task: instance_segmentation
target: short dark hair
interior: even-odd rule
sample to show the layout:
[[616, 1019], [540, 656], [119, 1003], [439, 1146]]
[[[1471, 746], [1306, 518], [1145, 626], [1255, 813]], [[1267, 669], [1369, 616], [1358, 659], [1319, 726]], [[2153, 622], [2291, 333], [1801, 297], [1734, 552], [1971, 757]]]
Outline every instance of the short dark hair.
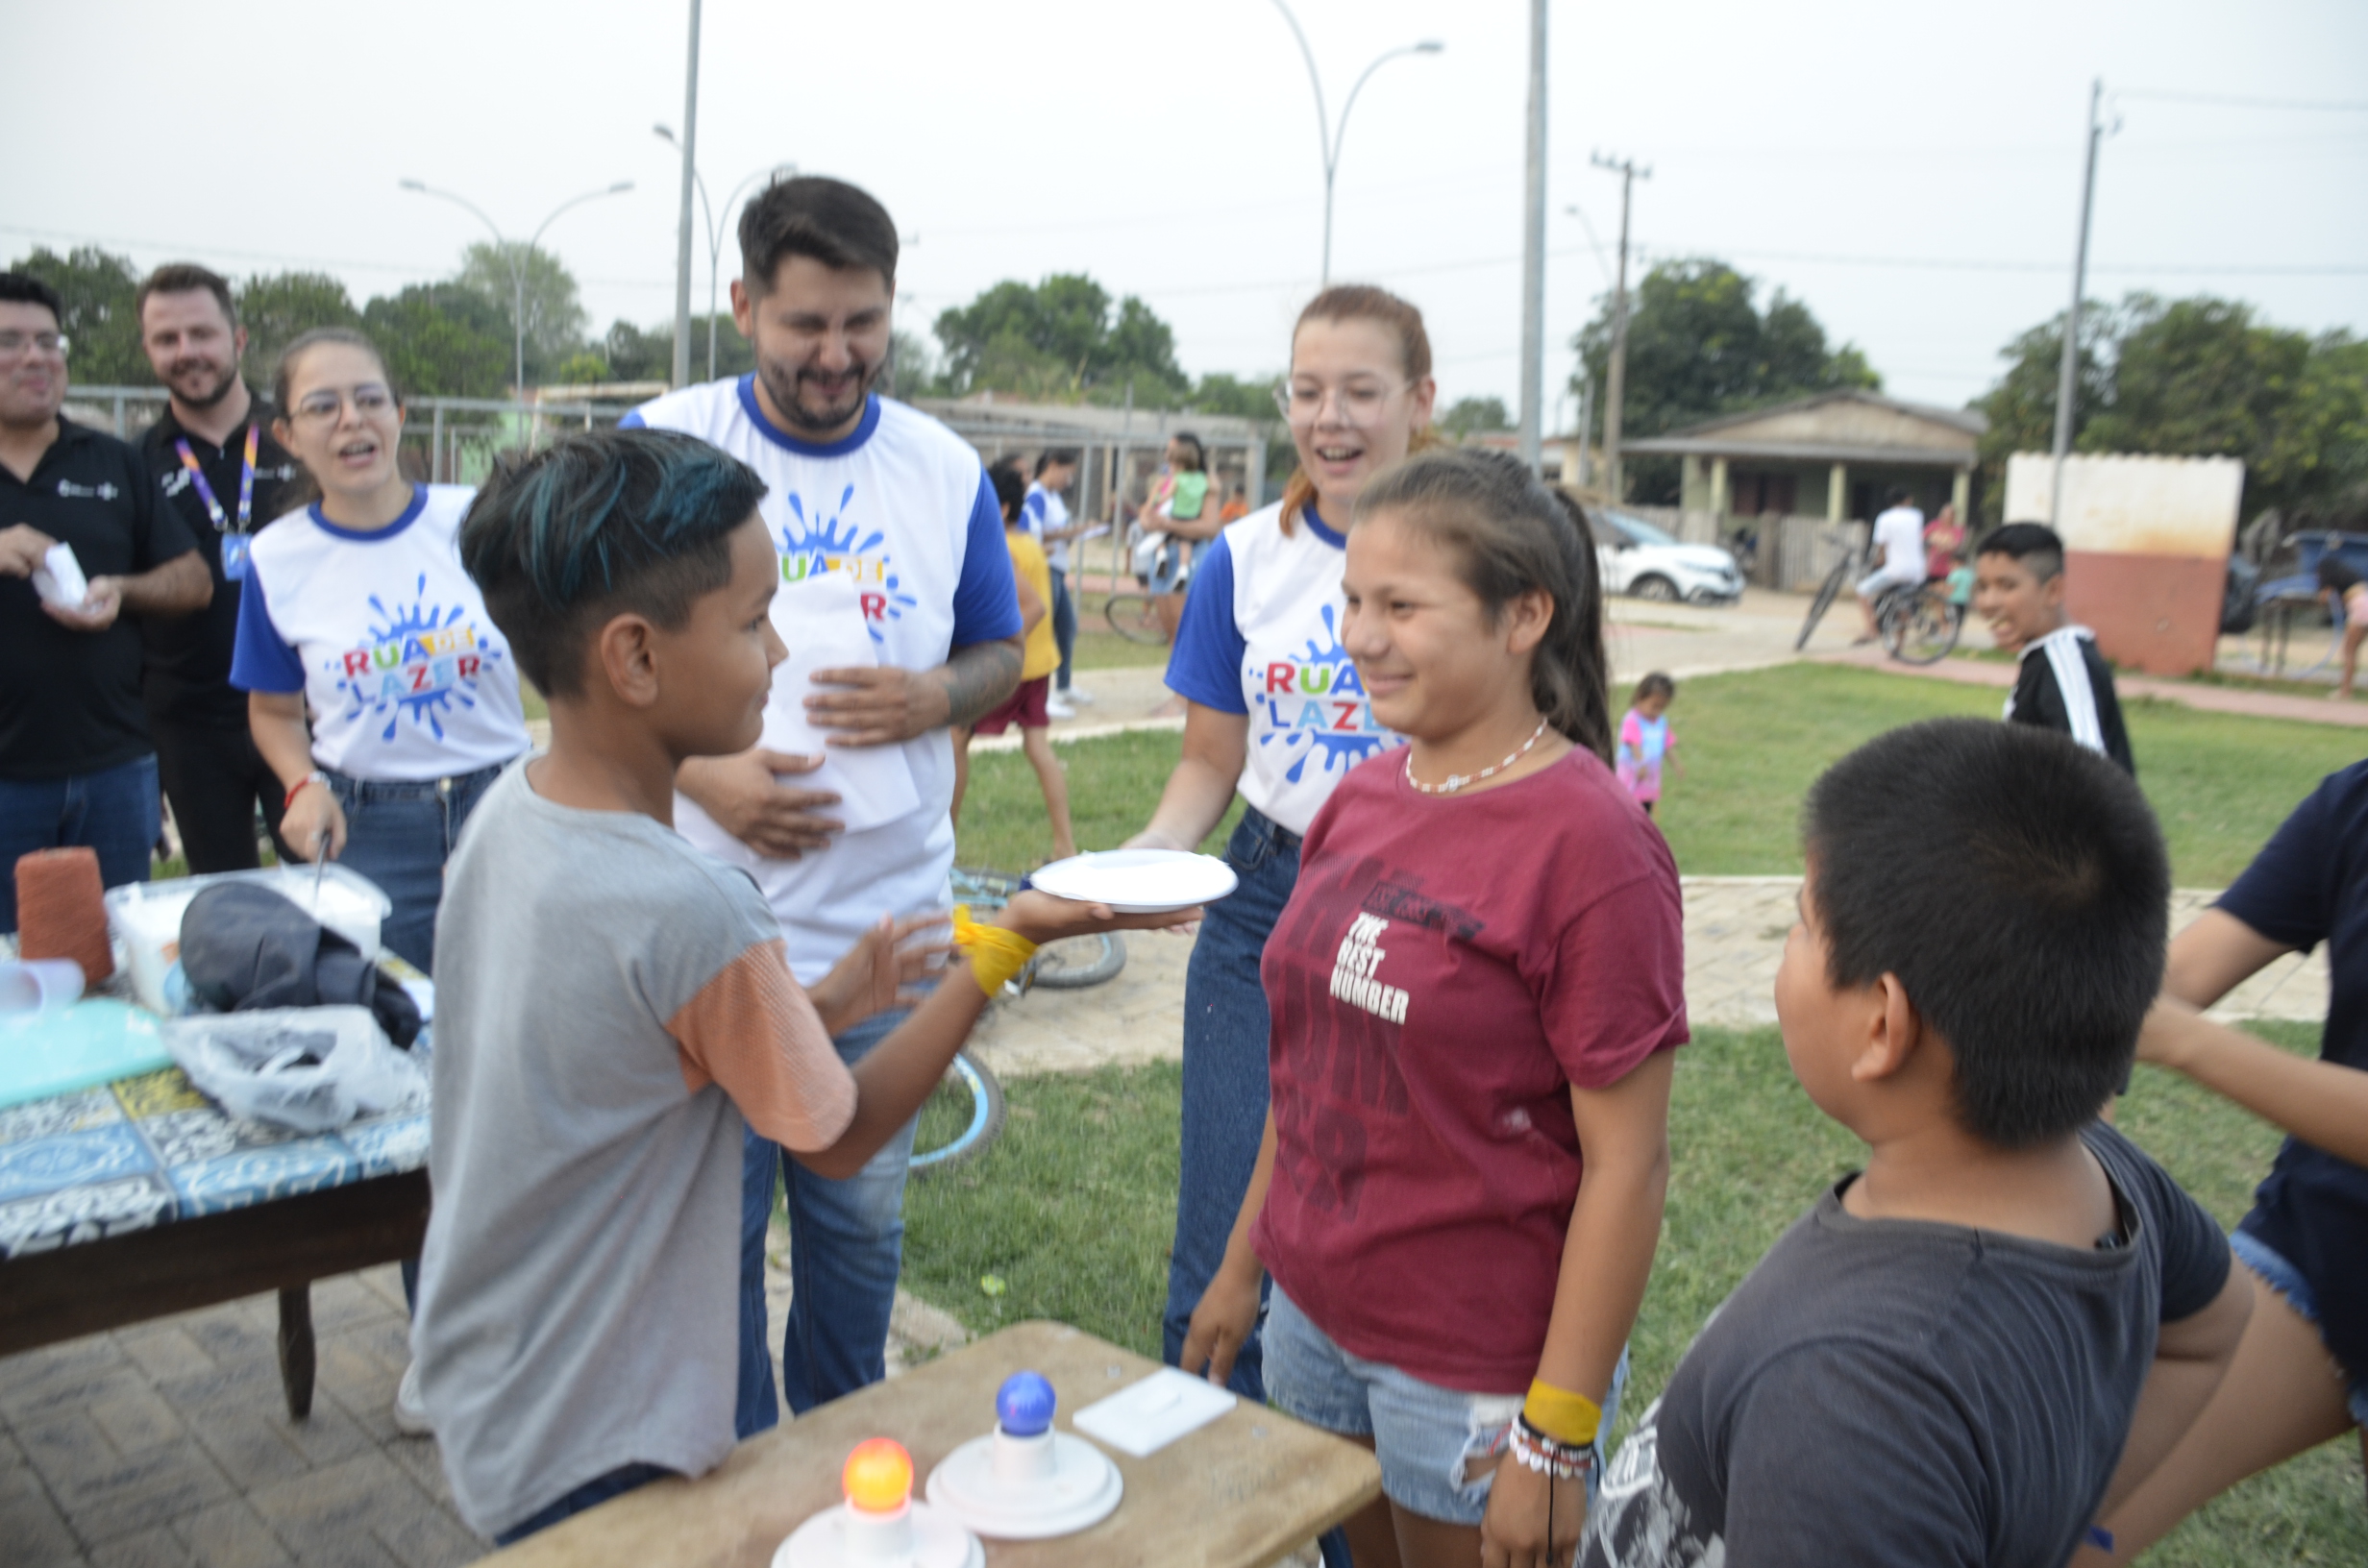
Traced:
[[1172, 439], [1188, 449], [1189, 457], [1186, 472], [1204, 472], [1206, 465], [1206, 453], [1204, 445], [1196, 433], [1187, 430], [1174, 431]]
[[224, 277], [199, 264], [188, 262], [174, 262], [159, 266], [138, 285], [135, 300], [135, 321], [144, 321], [144, 307], [149, 298], [157, 293], [173, 294], [192, 292], [202, 289], [213, 295], [230, 326], [235, 331], [238, 319], [231, 284]]
[[1816, 916], [1827, 940], [1832, 984], [1854, 989], [1891, 973], [1954, 1054], [1956, 1112], [1964, 1129], [1990, 1146], [2016, 1150], [2062, 1137], [2086, 1124], [2128, 1074], [2140, 1026], [2163, 981], [2170, 875], [2162, 835], [2136, 783], [2109, 761], [2053, 730], [1963, 718], [1927, 721], [1881, 735], [1835, 764], [1811, 789], [1803, 813]]
[[1640, 678], [1634, 690], [1631, 706], [1639, 705], [1655, 697], [1673, 698], [1677, 688], [1673, 677], [1663, 672], [1650, 672]]
[[1886, 491], [1885, 501], [1887, 507], [1896, 507], [1910, 503], [1912, 498], [1910, 490], [1903, 486], [1892, 486]]
[[2363, 576], [2344, 560], [2331, 542], [2331, 547], [2319, 561], [2315, 569], [2315, 577], [2319, 588], [2331, 590], [2341, 595], [2363, 583]]
[[48, 309], [56, 323], [62, 327], [64, 318], [62, 300], [57, 290], [44, 281], [30, 274], [18, 272], [0, 272], [0, 302], [36, 304]]
[[2061, 539], [2053, 528], [2041, 524], [2025, 522], [2007, 524], [1983, 538], [1976, 548], [1976, 555], [2004, 554], [2028, 567], [2039, 580], [2044, 581], [2060, 575], [2064, 569], [2064, 547]]
[[1034, 476], [1041, 477], [1048, 468], [1055, 465], [1077, 466], [1081, 458], [1076, 449], [1065, 448], [1048, 448], [1039, 454], [1033, 469]]
[[1005, 458], [988, 468], [988, 477], [997, 496], [1004, 520], [1008, 523], [1016, 522], [1026, 495], [1027, 481], [1021, 473], [1016, 459]]
[[703, 441], [678, 432], [623, 429], [567, 436], [537, 454], [502, 463], [478, 493], [462, 523], [458, 542], [462, 563], [482, 592], [489, 615], [507, 639], [520, 670], [548, 698], [574, 698], [583, 690], [586, 648], [594, 628], [618, 612], [639, 613], [669, 631], [685, 624], [698, 598], [728, 585], [731, 573], [729, 537], [750, 516], [767, 488], [752, 469]]
[[1559, 733], [1609, 762], [1613, 752], [1597, 558], [1576, 503], [1564, 492], [1546, 486], [1513, 455], [1475, 449], [1444, 448], [1421, 452], [1374, 477], [1355, 502], [1353, 526], [1360, 527], [1385, 512], [1442, 547], [1455, 562], [1459, 577], [1494, 618], [1515, 599], [1533, 590], [1546, 593], [1553, 606], [1548, 627], [1531, 656], [1531, 696], [1538, 710]]
[[776, 183], [750, 199], [744, 208], [738, 225], [744, 282], [752, 294], [769, 293], [781, 259], [802, 255], [837, 271], [863, 269], [876, 271], [893, 292], [900, 246], [899, 235], [890, 214], [876, 199], [851, 184], [824, 177], [803, 176]]

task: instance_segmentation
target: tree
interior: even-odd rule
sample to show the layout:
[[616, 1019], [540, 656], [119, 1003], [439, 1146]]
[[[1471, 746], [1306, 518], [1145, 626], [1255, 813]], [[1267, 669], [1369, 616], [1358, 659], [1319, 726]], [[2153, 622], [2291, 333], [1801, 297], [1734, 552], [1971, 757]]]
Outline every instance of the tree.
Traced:
[[250, 337], [245, 362], [251, 382], [267, 389], [275, 379], [282, 350], [299, 334], [319, 327], [359, 327], [362, 320], [340, 280], [323, 274], [291, 272], [250, 278], [235, 290], [240, 319]]
[[128, 258], [113, 256], [94, 247], [77, 247], [62, 257], [37, 246], [10, 269], [39, 278], [60, 293], [64, 310], [59, 328], [69, 340], [70, 381], [86, 385], [146, 385], [155, 380], [141, 346], [134, 301], [139, 278]]
[[476, 294], [450, 284], [409, 285], [395, 295], [372, 299], [362, 311], [362, 325], [385, 355], [389, 374], [405, 395], [501, 398], [506, 396], [512, 366], [512, 346], [506, 318]]
[[526, 375], [530, 384], [545, 379], [553, 369], [579, 351], [588, 323], [573, 275], [551, 252], [514, 242], [479, 241], [467, 247], [455, 283], [482, 297], [501, 312], [502, 320], [515, 331], [513, 316], [517, 302], [512, 274], [513, 260], [520, 266], [524, 304]]
[[[1725, 414], [1773, 404], [1838, 388], [1880, 389], [1881, 380], [1855, 346], [1831, 347], [1822, 327], [1803, 303], [1777, 289], [1763, 311], [1755, 303], [1756, 282], [1715, 258], [1657, 262], [1637, 287], [1628, 318], [1622, 429], [1627, 436], [1647, 436]], [[1606, 384], [1613, 325], [1609, 296], [1573, 342], [1581, 362], [1570, 388]], [[1674, 502], [1679, 489], [1675, 459], [1636, 458], [1625, 463], [1635, 500]]]
[[1114, 306], [1106, 290], [1085, 275], [1054, 275], [1034, 285], [1007, 280], [984, 291], [968, 306], [942, 311], [933, 328], [946, 352], [944, 388], [956, 396], [984, 387], [1051, 401], [1118, 401], [1131, 380], [1139, 403], [1164, 407], [1189, 390], [1191, 383], [1175, 361], [1172, 331], [1139, 298], [1127, 295]]
[[1493, 396], [1462, 398], [1447, 409], [1436, 422], [1443, 432], [1459, 440], [1468, 433], [1501, 431], [1513, 429], [1513, 421], [1502, 400]]
[[[2368, 498], [2368, 347], [2338, 331], [2320, 338], [2260, 323], [2249, 306], [2206, 296], [2171, 302], [2139, 291], [2113, 307], [2084, 308], [2074, 452], [2234, 456], [2247, 464], [2244, 509], [2248, 517], [2274, 505], [2293, 516], [2356, 515]], [[1987, 514], [1996, 515], [2006, 458], [2014, 453], [2052, 451], [2061, 324], [2052, 321], [2024, 332], [2001, 352], [2007, 370], [1975, 404], [1991, 422], [1982, 447]]]

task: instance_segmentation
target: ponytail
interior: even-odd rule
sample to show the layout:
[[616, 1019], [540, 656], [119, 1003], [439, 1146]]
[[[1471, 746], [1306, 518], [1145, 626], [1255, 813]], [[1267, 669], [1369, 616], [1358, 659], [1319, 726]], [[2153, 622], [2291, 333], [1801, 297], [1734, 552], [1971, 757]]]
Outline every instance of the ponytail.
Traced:
[[1532, 653], [1530, 693], [1539, 711], [1555, 730], [1608, 762], [1613, 754], [1602, 600], [1596, 555], [1582, 512], [1566, 494], [1544, 486], [1517, 458], [1482, 451], [1443, 447], [1415, 454], [1369, 482], [1355, 507], [1359, 523], [1386, 511], [1442, 545], [1458, 563], [1459, 576], [1493, 618], [1523, 593], [1543, 592], [1553, 602], [1547, 630]]

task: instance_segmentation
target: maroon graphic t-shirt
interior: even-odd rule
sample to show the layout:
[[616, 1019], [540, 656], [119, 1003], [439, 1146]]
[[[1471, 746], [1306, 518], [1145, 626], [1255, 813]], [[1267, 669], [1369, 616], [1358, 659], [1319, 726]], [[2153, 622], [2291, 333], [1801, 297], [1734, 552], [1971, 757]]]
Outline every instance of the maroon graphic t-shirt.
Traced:
[[1659, 832], [1600, 759], [1581, 750], [1504, 787], [1462, 797], [1426, 797], [1405, 782], [1400, 752], [1368, 761], [1344, 779], [1306, 834], [1295, 891], [1263, 954], [1262, 973], [1271, 1011], [1270, 1069], [1278, 1143], [1275, 1172], [1253, 1240], [1275, 1282], [1342, 1348], [1438, 1384], [1474, 1392], [1519, 1393], [1536, 1375], [1583, 1164], [1568, 1090], [1612, 1086], [1653, 1053], [1686, 1041], [1680, 893], [1674, 863]]

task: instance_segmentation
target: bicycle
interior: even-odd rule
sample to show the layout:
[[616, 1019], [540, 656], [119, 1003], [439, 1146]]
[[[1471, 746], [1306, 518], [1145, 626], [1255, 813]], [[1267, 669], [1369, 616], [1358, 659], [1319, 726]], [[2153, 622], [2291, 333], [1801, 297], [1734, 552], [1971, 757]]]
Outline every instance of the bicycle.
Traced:
[[1158, 612], [1157, 597], [1140, 589], [1111, 593], [1105, 603], [1104, 616], [1112, 630], [1129, 642], [1146, 645], [1159, 645], [1168, 642], [1167, 628]]
[[1967, 609], [1953, 598], [1944, 581], [1928, 581], [1887, 589], [1877, 602], [1876, 619], [1883, 645], [1891, 657], [1912, 665], [1930, 665], [1946, 656], [1956, 647]]
[[[1850, 543], [1819, 587], [1795, 643], [1795, 651], [1803, 650], [1844, 586], [1864, 573], [1868, 547], [1864, 541]], [[1836, 537], [1836, 530], [1828, 530], [1829, 542]]]

